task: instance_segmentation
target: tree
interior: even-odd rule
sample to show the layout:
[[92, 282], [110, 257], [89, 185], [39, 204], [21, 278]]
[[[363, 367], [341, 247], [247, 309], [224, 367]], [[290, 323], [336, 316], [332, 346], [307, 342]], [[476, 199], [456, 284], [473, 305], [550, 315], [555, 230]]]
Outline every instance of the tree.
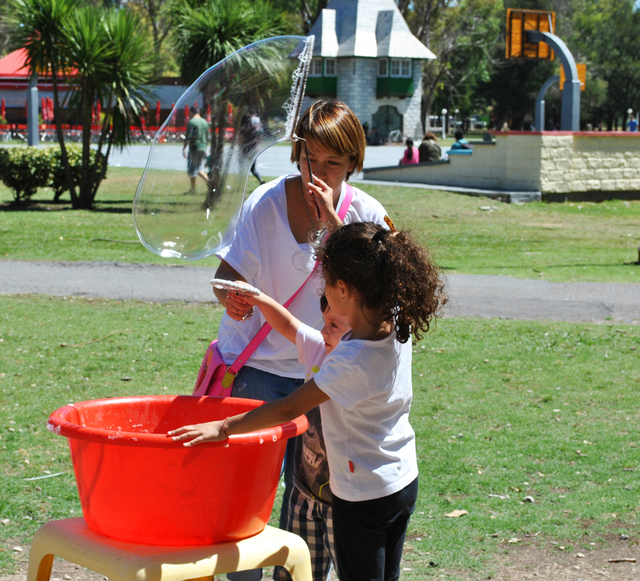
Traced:
[[436, 60], [426, 63], [423, 70], [423, 101], [422, 106], [423, 124], [428, 131], [430, 113], [436, 101], [450, 110], [454, 107], [461, 109], [463, 113], [471, 113], [475, 103], [476, 86], [482, 81], [488, 79], [493, 60], [492, 53], [501, 40], [499, 22], [503, 15], [502, 0], [400, 0], [398, 5], [415, 36], [436, 54]]
[[576, 26], [581, 34], [575, 39], [588, 59], [594, 75], [606, 82], [606, 100], [600, 113], [605, 117], [609, 129], [614, 128], [617, 117], [623, 120], [621, 125], [625, 128], [628, 108], [637, 108], [640, 101], [640, 63], [637, 58], [640, 53], [640, 10], [634, 0], [580, 0], [580, 9], [576, 15]]
[[237, 50], [258, 40], [281, 35], [287, 32], [282, 15], [273, 9], [269, 3], [258, 0], [251, 2], [244, 0], [177, 0], [172, 9], [173, 27], [172, 37], [176, 48], [181, 75], [185, 83], [191, 84], [206, 70]]
[[[185, 83], [192, 84], [205, 71], [236, 51], [256, 41], [286, 33], [287, 26], [281, 14], [273, 9], [269, 3], [258, 0], [251, 2], [244, 0], [177, 0], [173, 8], [173, 37], [177, 52], [182, 77]], [[226, 107], [219, 107], [217, 111], [212, 111], [211, 127], [210, 168], [208, 178], [208, 196], [205, 203], [209, 208], [215, 203], [225, 179], [225, 167], [223, 151], [225, 130], [228, 124], [228, 113]], [[210, 83], [207, 88], [208, 94], [203, 95], [205, 102], [210, 102], [213, 94], [224, 91], [224, 83], [232, 83], [233, 79], [221, 75], [218, 80], [219, 85], [215, 87]]]
[[329, 0], [273, 0], [274, 7], [296, 17], [300, 31], [304, 35], [308, 35], [314, 23], [324, 8], [326, 8]]
[[[170, 11], [170, 0], [130, 0], [127, 4], [128, 9], [133, 11], [141, 17], [151, 33], [153, 40], [153, 46], [155, 57], [154, 73], [156, 77], [160, 77], [168, 68], [171, 69], [173, 64], [172, 51], [168, 51], [164, 49], [164, 43], [171, 33], [171, 29], [172, 23]], [[166, 62], [169, 59], [170, 63]]]
[[[79, 198], [73, 207], [92, 208], [99, 185], [106, 174], [108, 156], [113, 146], [123, 146], [132, 142], [131, 124], [141, 126], [140, 118], [147, 106], [150, 95], [145, 87], [152, 77], [152, 53], [140, 19], [130, 11], [114, 9], [99, 9], [89, 6], [76, 12], [69, 21], [65, 41], [65, 54], [71, 69], [69, 80], [71, 89], [69, 103], [78, 113], [82, 127], [82, 165]], [[91, 162], [91, 136], [93, 108], [98, 101], [102, 105], [104, 114], [98, 140], [95, 162]]]
[[[73, 209], [92, 208], [99, 185], [106, 174], [108, 156], [112, 146], [124, 146], [132, 141], [131, 124], [140, 125], [140, 117], [146, 105], [145, 87], [151, 79], [151, 51], [139, 19], [126, 10], [107, 9], [94, 5], [79, 6], [78, 0], [11, 0], [12, 15], [9, 20], [13, 23], [11, 42], [13, 48], [24, 47], [27, 51], [27, 65], [32, 73], [49, 73], [52, 79], [56, 130]], [[77, 114], [83, 128], [82, 166], [78, 193], [76, 190], [62, 130], [62, 115], [59, 77], [64, 77], [68, 87], [66, 100], [70, 110]], [[95, 156], [90, 155], [91, 117], [93, 106], [99, 101], [104, 107], [104, 115]]]
[[62, 131], [62, 114], [58, 81], [58, 76], [67, 71], [62, 44], [67, 23], [79, 4], [79, 0], [11, 0], [7, 6], [7, 23], [9, 31], [9, 46], [11, 50], [23, 48], [27, 51], [26, 65], [32, 74], [51, 74], [55, 121], [57, 138], [61, 148], [61, 159], [67, 180], [67, 185], [73, 202], [77, 199], [74, 182]]

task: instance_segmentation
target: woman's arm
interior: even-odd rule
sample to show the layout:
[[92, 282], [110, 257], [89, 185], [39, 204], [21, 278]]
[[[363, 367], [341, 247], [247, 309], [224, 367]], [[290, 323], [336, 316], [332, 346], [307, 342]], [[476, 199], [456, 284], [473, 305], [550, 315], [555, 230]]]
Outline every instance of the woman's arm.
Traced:
[[184, 426], [168, 433], [174, 441], [183, 441], [186, 448], [205, 442], [223, 441], [230, 435], [240, 434], [264, 429], [290, 421], [309, 411], [330, 398], [316, 386], [315, 380], [311, 379], [287, 397], [267, 403], [248, 412], [216, 421], [193, 425]]

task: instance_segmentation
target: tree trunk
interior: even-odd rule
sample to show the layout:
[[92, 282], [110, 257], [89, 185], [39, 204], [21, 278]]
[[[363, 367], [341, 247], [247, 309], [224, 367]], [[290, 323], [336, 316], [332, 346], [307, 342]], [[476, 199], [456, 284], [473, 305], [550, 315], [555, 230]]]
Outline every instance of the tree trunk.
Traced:
[[52, 88], [54, 104], [54, 114], [56, 129], [56, 133], [61, 152], [61, 162], [65, 172], [67, 187], [71, 197], [72, 207], [77, 203], [77, 198], [73, 176], [70, 166], [62, 129], [61, 111], [60, 107], [59, 92], [57, 81], [57, 69], [53, 61], [51, 64], [52, 82]]

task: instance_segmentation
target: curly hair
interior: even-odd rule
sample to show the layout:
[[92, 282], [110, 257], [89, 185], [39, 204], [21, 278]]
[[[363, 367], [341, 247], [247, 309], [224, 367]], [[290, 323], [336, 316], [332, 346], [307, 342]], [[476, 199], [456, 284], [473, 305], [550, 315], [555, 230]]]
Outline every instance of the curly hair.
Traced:
[[340, 279], [359, 293], [362, 306], [379, 313], [382, 321], [393, 323], [399, 342], [405, 343], [413, 333], [418, 340], [428, 331], [433, 318], [442, 316], [442, 307], [448, 302], [443, 290], [444, 282], [440, 277], [438, 268], [431, 259], [428, 250], [416, 243], [408, 233], [403, 231], [393, 232], [377, 224], [369, 222], [347, 224], [339, 228], [327, 239], [316, 247], [316, 259], [322, 263], [324, 278], [331, 287]]

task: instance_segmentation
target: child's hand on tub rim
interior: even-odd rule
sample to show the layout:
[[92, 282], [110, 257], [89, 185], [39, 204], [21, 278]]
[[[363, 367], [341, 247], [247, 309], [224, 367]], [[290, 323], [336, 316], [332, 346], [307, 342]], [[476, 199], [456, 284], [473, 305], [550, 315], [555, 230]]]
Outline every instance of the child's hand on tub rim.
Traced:
[[187, 447], [193, 446], [205, 442], [214, 442], [226, 440], [228, 437], [224, 430], [226, 420], [215, 421], [192, 425], [187, 425], [167, 433], [174, 441], [185, 441], [183, 445]]

